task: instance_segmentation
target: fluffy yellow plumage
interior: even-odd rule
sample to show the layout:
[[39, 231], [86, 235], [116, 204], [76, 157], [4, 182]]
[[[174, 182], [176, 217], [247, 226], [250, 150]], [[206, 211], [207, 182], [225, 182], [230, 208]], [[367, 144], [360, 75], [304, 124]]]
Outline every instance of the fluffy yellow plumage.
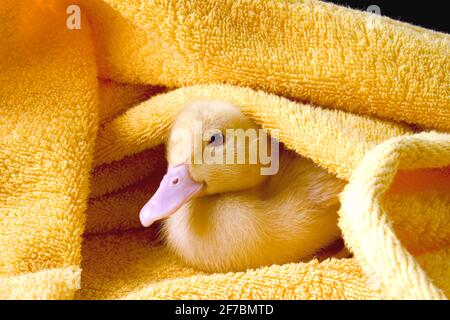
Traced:
[[[205, 148], [212, 148], [216, 152], [226, 153], [230, 148], [237, 154], [240, 150], [247, 155], [245, 164], [227, 163], [209, 164], [202, 159], [202, 163], [196, 164], [189, 160], [194, 158], [192, 144], [172, 142], [174, 133], [182, 129], [189, 138], [194, 136], [194, 123], [202, 123], [203, 134], [213, 130], [259, 130], [258, 126], [248, 119], [235, 107], [227, 103], [215, 101], [204, 101], [191, 103], [177, 117], [172, 128], [167, 147], [167, 157], [170, 165], [175, 166], [190, 162], [189, 171], [194, 180], [202, 183], [205, 191], [199, 196], [187, 202], [164, 222], [164, 231], [169, 245], [189, 264], [204, 270], [216, 272], [240, 271], [261, 266], [299, 261], [308, 258], [320, 249], [325, 247], [341, 236], [337, 223], [338, 195], [345, 183], [316, 165], [312, 161], [282, 149], [278, 160], [273, 153], [272, 161], [279, 161], [279, 171], [273, 175], [262, 175], [260, 171], [262, 164], [258, 161], [253, 164], [249, 161], [248, 153], [253, 140], [226, 140], [220, 145], [211, 147], [205, 142]], [[254, 139], [265, 139], [263, 137], [255, 135]]]

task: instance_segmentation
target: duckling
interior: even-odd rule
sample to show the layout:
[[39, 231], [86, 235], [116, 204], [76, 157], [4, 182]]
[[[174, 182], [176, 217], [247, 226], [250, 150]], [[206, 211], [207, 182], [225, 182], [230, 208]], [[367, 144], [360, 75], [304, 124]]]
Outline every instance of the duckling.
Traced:
[[[140, 221], [146, 228], [158, 220], [162, 220], [162, 233], [166, 242], [187, 264], [209, 272], [239, 271], [262, 266], [300, 261], [311, 258], [315, 253], [341, 237], [337, 223], [338, 197], [344, 186], [344, 182], [306, 158], [281, 146], [279, 152], [279, 171], [274, 175], [261, 175], [261, 168], [265, 165], [260, 161], [249, 163], [247, 155], [245, 163], [206, 163], [199, 160], [208, 152], [213, 154], [224, 152], [232, 147], [233, 153], [249, 151], [248, 146], [237, 145], [236, 139], [229, 139], [222, 133], [229, 129], [260, 130], [258, 126], [233, 105], [220, 101], [198, 101], [185, 106], [174, 122], [166, 146], [166, 155], [169, 166], [158, 190], [140, 212]], [[197, 122], [202, 125], [202, 138], [201, 144], [189, 143], [188, 139], [195, 139], [194, 127]], [[180, 132], [185, 132], [184, 141], [180, 141]]]

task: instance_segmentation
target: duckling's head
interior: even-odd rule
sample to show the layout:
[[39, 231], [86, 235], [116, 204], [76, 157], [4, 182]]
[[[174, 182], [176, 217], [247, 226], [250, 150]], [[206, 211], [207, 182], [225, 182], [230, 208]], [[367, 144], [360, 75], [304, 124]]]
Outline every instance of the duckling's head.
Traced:
[[183, 110], [174, 123], [167, 146], [167, 158], [170, 166], [176, 167], [188, 163], [188, 170], [193, 180], [204, 184], [204, 193], [211, 194], [243, 190], [256, 186], [265, 180], [266, 176], [260, 174], [262, 165], [258, 157], [251, 159], [251, 155], [257, 155], [252, 147], [258, 148], [260, 139], [267, 139], [267, 136], [261, 136], [258, 126], [252, 121], [241, 113], [239, 109], [228, 103], [219, 101], [198, 101], [190, 104]]
[[174, 121], [166, 146], [167, 157], [169, 168], [157, 192], [141, 211], [140, 218], [143, 225], [147, 226], [160, 219], [167, 217], [176, 211], [185, 203], [195, 197], [246, 190], [259, 185], [267, 179], [267, 175], [261, 174], [261, 169], [268, 163], [261, 163], [260, 150], [265, 149], [264, 154], [269, 155], [271, 147], [270, 138], [252, 121], [241, 113], [239, 109], [228, 103], [220, 101], [200, 101], [191, 103], [184, 108]]

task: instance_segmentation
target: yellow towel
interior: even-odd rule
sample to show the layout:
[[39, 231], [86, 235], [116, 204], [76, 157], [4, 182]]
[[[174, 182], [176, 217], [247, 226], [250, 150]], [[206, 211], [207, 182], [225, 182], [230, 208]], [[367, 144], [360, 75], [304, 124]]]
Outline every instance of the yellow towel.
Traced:
[[[373, 15], [314, 0], [297, 1], [209, 0], [173, 1], [93, 0], [79, 1], [7, 0], [0, 3], [0, 138], [0, 298], [96, 299], [235, 298], [300, 299], [447, 298], [450, 291], [450, 36]], [[204, 98], [221, 99], [235, 104], [264, 128], [279, 130], [279, 138], [288, 147], [308, 157], [350, 183], [343, 192], [339, 223], [345, 242], [355, 257], [265, 267], [241, 273], [207, 274], [185, 266], [154, 238], [155, 229], [145, 230], [139, 227], [138, 210], [156, 188], [165, 166], [163, 142], [175, 114], [186, 102]], [[66, 9], [74, 4], [80, 7], [81, 29], [68, 29], [66, 22], [73, 12]], [[430, 132], [415, 133], [418, 127]]]

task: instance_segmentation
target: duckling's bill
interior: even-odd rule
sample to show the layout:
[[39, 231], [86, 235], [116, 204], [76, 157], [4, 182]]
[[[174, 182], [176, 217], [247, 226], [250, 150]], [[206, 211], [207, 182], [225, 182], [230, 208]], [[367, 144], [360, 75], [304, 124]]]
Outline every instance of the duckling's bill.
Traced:
[[151, 225], [156, 221], [167, 217], [174, 213], [185, 203], [201, 192], [203, 188], [203, 184], [194, 181], [190, 176], [187, 164], [183, 164], [176, 166], [169, 166], [166, 174], [163, 178], [158, 189], [151, 199], [147, 202], [140, 212], [140, 220], [143, 226], [147, 227]]

